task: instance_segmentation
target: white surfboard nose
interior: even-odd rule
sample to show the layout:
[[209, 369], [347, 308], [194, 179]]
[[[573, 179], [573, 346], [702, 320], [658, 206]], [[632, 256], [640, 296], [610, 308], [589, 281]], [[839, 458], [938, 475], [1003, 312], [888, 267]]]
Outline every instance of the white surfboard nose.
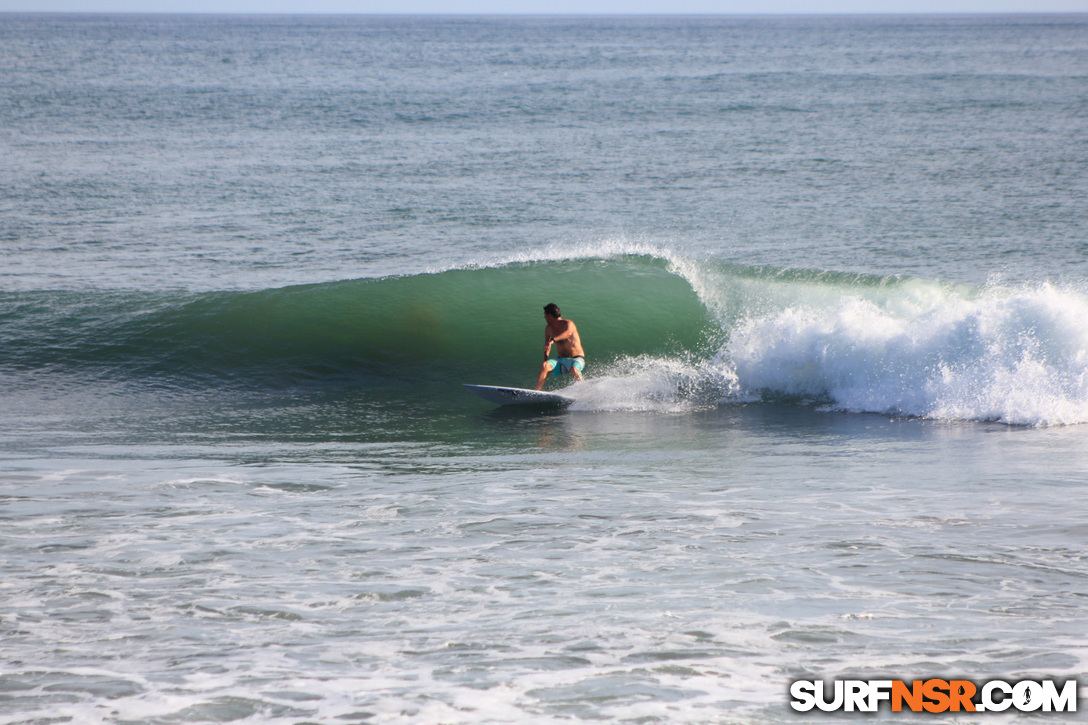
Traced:
[[467, 390], [484, 399], [502, 405], [544, 405], [565, 406], [573, 403], [575, 399], [556, 393], [527, 389], [484, 385], [462, 384]]

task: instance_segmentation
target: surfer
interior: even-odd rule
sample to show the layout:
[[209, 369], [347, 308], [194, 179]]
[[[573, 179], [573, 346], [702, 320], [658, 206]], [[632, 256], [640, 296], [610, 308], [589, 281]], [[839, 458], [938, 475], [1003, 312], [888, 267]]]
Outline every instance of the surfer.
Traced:
[[[577, 327], [572, 320], [563, 319], [559, 307], [554, 303], [550, 303], [543, 308], [546, 321], [544, 353], [544, 361], [541, 366], [535, 390], [542, 390], [546, 379], [549, 374], [558, 376], [569, 373], [578, 381], [583, 381], [582, 371], [585, 364], [585, 354], [581, 344]], [[549, 358], [553, 342], [557, 349], [557, 358]]]

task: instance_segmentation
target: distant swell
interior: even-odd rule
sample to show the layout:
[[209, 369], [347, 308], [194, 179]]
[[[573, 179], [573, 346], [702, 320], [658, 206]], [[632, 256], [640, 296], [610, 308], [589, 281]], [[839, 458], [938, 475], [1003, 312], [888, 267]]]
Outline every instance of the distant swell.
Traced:
[[543, 304], [554, 300], [580, 325], [589, 358], [589, 380], [574, 409], [670, 410], [756, 400], [823, 406], [846, 411], [1033, 425], [1088, 423], [1088, 297], [1083, 290], [1042, 284], [1032, 287], [966, 287], [919, 279], [738, 266], [643, 250], [496, 263], [492, 266], [246, 292], [204, 293], [37, 292], [0, 295], [0, 372], [148, 380], [178, 385], [288, 385], [325, 381], [369, 387], [376, 399], [400, 400], [406, 389], [418, 388], [417, 395], [455, 395], [460, 381], [528, 386], [540, 361]]

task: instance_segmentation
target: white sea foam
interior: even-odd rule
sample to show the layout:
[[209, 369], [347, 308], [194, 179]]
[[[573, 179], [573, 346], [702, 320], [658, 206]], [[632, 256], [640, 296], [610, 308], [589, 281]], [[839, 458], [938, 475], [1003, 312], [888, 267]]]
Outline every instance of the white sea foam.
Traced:
[[576, 385], [563, 392], [576, 400], [571, 409], [577, 411], [639, 411], [669, 413], [686, 411], [719, 403], [724, 399], [739, 400], [737, 378], [734, 372], [722, 366], [653, 356], [636, 356], [622, 359], [610, 365], [596, 377], [581, 385]]
[[742, 388], [827, 399], [843, 410], [888, 413], [944, 419], [992, 420], [1021, 426], [1088, 423], [1088, 298], [1081, 292], [1043, 284], [1036, 287], [1015, 289], [987, 288], [970, 297], [956, 292], [925, 296], [910, 294], [877, 301], [854, 293], [830, 300], [802, 301], [772, 313], [748, 317], [736, 325], [717, 359], [722, 366], [735, 372]]

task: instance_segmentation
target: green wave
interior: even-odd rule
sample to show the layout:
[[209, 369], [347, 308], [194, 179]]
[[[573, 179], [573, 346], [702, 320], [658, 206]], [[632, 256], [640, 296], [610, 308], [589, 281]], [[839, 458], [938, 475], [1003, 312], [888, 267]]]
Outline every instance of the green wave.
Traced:
[[706, 309], [688, 281], [670, 270], [668, 261], [648, 255], [521, 263], [376, 279], [365, 279], [246, 292], [186, 293], [78, 293], [60, 292], [10, 293], [0, 297], [0, 368], [89, 371], [99, 375], [296, 381], [345, 377], [373, 382], [470, 376], [499, 384], [527, 384], [541, 360], [544, 304], [555, 301], [579, 326], [590, 364], [636, 355], [674, 355], [697, 351], [714, 331]]

